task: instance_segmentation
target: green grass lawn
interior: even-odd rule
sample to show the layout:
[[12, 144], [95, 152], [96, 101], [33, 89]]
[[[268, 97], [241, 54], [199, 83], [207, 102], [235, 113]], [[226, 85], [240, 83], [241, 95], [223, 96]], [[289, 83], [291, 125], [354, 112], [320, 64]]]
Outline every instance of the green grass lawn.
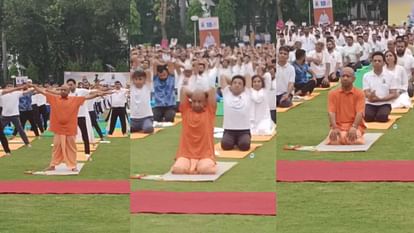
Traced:
[[18, 150], [12, 152], [12, 156], [0, 158], [0, 180], [88, 180], [92, 179], [113, 180], [128, 179], [129, 175], [130, 151], [130, 140], [114, 138], [108, 139], [112, 142], [109, 144], [100, 144], [95, 152], [93, 152], [92, 161], [88, 161], [83, 168], [78, 176], [43, 176], [25, 175], [23, 171], [30, 170], [42, 170], [48, 166], [51, 158], [52, 148], [50, 145], [52, 144], [52, 138], [48, 137], [43, 137], [34, 141], [31, 148], [24, 147]]
[[0, 195], [0, 232], [3, 233], [90, 233], [107, 233], [111, 232], [122, 233], [130, 232], [129, 195]]
[[[229, 160], [220, 159], [217, 161], [238, 161], [237, 165], [215, 182], [170, 182], [148, 181], [132, 181], [134, 189], [174, 191], [237, 191], [274, 192], [275, 156], [276, 138], [270, 142], [268, 142], [254, 152], [255, 156], [254, 158], [247, 157], [243, 159]], [[179, 126], [168, 128], [154, 135], [142, 140], [131, 141], [131, 174], [147, 174], [158, 175], [166, 173], [170, 168], [174, 161], [176, 151], [178, 147], [181, 124]], [[216, 124], [221, 126], [221, 117]]]
[[[414, 211], [414, 184], [408, 183], [277, 183], [278, 203], [277, 232], [290, 233], [328, 232], [333, 233], [410, 232], [414, 232], [414, 223], [413, 219]], [[287, 144], [296, 144], [313, 146], [319, 144], [327, 135], [329, 131], [327, 109], [327, 92], [323, 92], [322, 95], [286, 113], [278, 114], [277, 160], [325, 160], [338, 161], [361, 160], [413, 160], [414, 145], [411, 138], [413, 130], [411, 123], [414, 118], [413, 110], [397, 122], [398, 128], [375, 132], [384, 132], [385, 134], [368, 152], [356, 153], [327, 153], [284, 151], [283, 146]]]

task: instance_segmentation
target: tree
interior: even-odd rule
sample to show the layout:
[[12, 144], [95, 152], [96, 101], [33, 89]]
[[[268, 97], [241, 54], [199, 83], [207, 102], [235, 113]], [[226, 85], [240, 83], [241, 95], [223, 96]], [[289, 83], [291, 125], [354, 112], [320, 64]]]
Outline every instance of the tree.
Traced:
[[167, 18], [168, 0], [156, 0], [154, 6], [154, 10], [157, 14], [156, 15], [156, 19], [160, 24], [162, 39], [168, 39], [167, 34], [166, 28]]
[[138, 9], [135, 0], [131, 0], [130, 3], [130, 19], [129, 32], [130, 36], [137, 36], [141, 34], [141, 24], [140, 15], [137, 9]]
[[219, 3], [216, 8], [214, 14], [215, 15], [220, 18], [219, 19], [220, 29], [220, 33], [226, 35], [231, 35], [234, 33], [236, 17], [234, 9], [234, 5], [232, 0], [220, 0]]
[[193, 29], [193, 25], [194, 23], [191, 19], [192, 16], [195, 16], [202, 17], [203, 12], [201, 4], [199, 1], [200, 0], [191, 0], [189, 6], [187, 14], [187, 31], [186, 29], [187, 34], [192, 35]]

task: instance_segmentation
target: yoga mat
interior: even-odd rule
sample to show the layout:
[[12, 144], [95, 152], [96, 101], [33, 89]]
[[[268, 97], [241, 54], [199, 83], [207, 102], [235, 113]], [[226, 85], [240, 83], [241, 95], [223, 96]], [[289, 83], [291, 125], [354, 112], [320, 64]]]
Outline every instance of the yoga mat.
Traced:
[[317, 161], [287, 161], [279, 160], [277, 163], [277, 181], [280, 182], [414, 182], [414, 161], [363, 161], [341, 162]]
[[363, 145], [327, 145], [328, 139], [329, 138], [326, 139], [316, 147], [316, 151], [325, 152], [364, 152], [368, 151], [373, 144], [384, 134], [381, 133], [367, 133], [364, 135], [365, 139], [365, 144]]
[[414, 104], [412, 103], [410, 108], [396, 108], [392, 109], [391, 114], [403, 114], [407, 113], [413, 108]]
[[384, 123], [375, 122], [367, 123], [366, 124], [367, 128], [369, 129], [373, 129], [382, 130], [389, 129], [396, 121], [397, 120], [403, 116], [400, 115], [389, 115], [389, 121]]
[[5, 157], [6, 153], [4, 151], [0, 151], [0, 158]]
[[239, 215], [268, 215], [272, 216], [276, 215], [276, 194], [268, 192], [183, 192], [168, 192], [146, 191], [131, 192], [130, 201], [130, 209], [131, 213], [173, 214], [219, 214], [228, 215], [232, 214]]
[[305, 102], [306, 101], [309, 101], [320, 95], [321, 94], [317, 92], [313, 92], [313, 93], [304, 97]]
[[[17, 150], [25, 146], [24, 144], [9, 144], [9, 147], [11, 151]], [[3, 147], [1, 145], [0, 150], [0, 151], [4, 151]]]
[[111, 138], [124, 138], [128, 137], [127, 135], [125, 136], [123, 135], [121, 130], [115, 129], [112, 135], [109, 135], [106, 137]]
[[29, 137], [36, 137], [36, 136], [33, 131], [25, 131], [25, 132], [28, 138]]
[[217, 143], [215, 146], [216, 157], [223, 158], [235, 158], [239, 159], [244, 158], [254, 151], [259, 147], [263, 145], [261, 144], [256, 144], [252, 143], [249, 151], [244, 151], [234, 150], [226, 151], [222, 150], [221, 145], [221, 143]]
[[[11, 144], [24, 144], [23, 140], [21, 139], [23, 138], [17, 137], [13, 138], [14, 139], [7, 141]], [[28, 137], [29, 142], [31, 143], [36, 139], [32, 137]]]
[[131, 139], [142, 139], [154, 134], [164, 129], [162, 128], [154, 128], [154, 132], [152, 134], [136, 133], [131, 133], [130, 138]]
[[275, 132], [271, 135], [252, 135], [251, 141], [258, 142], [267, 142], [271, 141], [276, 134], [276, 132]]
[[[54, 171], [37, 171], [30, 173], [33, 175], [44, 175], [59, 176], [78, 175], [82, 169], [84, 165], [84, 163], [77, 163], [77, 167], [78, 171], [76, 172], [72, 171], [68, 168], [67, 168], [65, 164], [61, 164], [57, 166], [56, 166]], [[25, 173], [29, 173], [31, 172], [27, 172]]]
[[278, 107], [277, 109], [277, 113], [280, 113], [287, 112], [292, 109], [303, 103], [304, 102], [293, 102], [292, 106], [288, 108], [282, 108]]
[[130, 194], [130, 185], [128, 181], [0, 181], [0, 193], [5, 194]]
[[77, 154], [77, 162], [84, 162], [92, 160], [91, 158], [93, 153], [91, 152], [89, 157], [86, 156], [85, 152], [82, 152], [78, 151]]
[[[213, 175], [176, 175], [169, 172], [163, 175], [162, 178], [163, 181], [191, 181], [196, 182], [211, 181], [215, 181], [218, 179], [225, 173], [234, 167], [237, 163], [238, 162], [217, 162], [217, 173]], [[145, 180], [145, 177], [142, 178]]]
[[154, 122], [153, 125], [154, 128], [163, 128], [175, 126], [182, 122], [182, 119], [180, 118], [175, 118], [175, 121], [173, 122]]
[[314, 89], [314, 91], [324, 91], [329, 90], [338, 85], [338, 82], [331, 82], [330, 85], [330, 87], [326, 88], [319, 88], [319, 87]]
[[[85, 150], [84, 145], [82, 144], [76, 144], [77, 150], [79, 152], [84, 152]], [[97, 148], [99, 144], [90, 144], [90, 150], [91, 152], [96, 151]]]

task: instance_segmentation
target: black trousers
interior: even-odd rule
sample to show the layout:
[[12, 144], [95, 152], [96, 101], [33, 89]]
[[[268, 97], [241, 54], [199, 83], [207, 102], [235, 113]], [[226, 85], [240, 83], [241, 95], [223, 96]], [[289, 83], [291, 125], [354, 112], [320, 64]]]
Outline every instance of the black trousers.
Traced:
[[44, 131], [44, 128], [41, 120], [39, 107], [36, 105], [32, 105], [33, 117], [34, 121], [41, 133], [45, 132]]
[[89, 115], [91, 120], [92, 126], [94, 127], [101, 139], [103, 139], [103, 136], [102, 131], [97, 121], [97, 115], [95, 111], [89, 111]]
[[388, 118], [392, 110], [392, 108], [390, 104], [386, 104], [378, 106], [369, 104], [366, 104], [365, 111], [365, 121], [368, 122], [386, 122], [390, 119]]
[[40, 106], [39, 107], [39, 111], [41, 118], [41, 122], [43, 125], [43, 130], [46, 130], [48, 127], [49, 113], [46, 105], [42, 105]]
[[168, 106], [166, 107], [157, 107], [153, 108], [154, 121], [159, 122], [174, 122], [175, 118], [176, 112], [175, 106]]
[[78, 127], [80, 128], [81, 132], [82, 138], [84, 145], [85, 154], [90, 154], [90, 145], [88, 133], [87, 129], [86, 118], [84, 117], [78, 117]]
[[116, 124], [117, 119], [119, 118], [121, 122], [122, 132], [124, 134], [126, 134], [127, 130], [126, 125], [126, 118], [127, 120], [126, 113], [126, 108], [124, 107], [114, 107], [111, 109], [110, 120], [110, 128], [108, 134], [111, 135], [113, 134]]
[[316, 86], [316, 82], [314, 80], [310, 80], [306, 83], [296, 83], [294, 84], [295, 90], [295, 92], [301, 91], [301, 96], [305, 96], [308, 93], [312, 93], [314, 89]]
[[4, 133], [4, 129], [1, 123], [0, 125], [0, 141], [2, 145], [4, 152], [9, 153], [11, 152], [9, 146], [8, 141]]
[[[39, 133], [37, 125], [35, 122], [33, 114], [33, 110], [29, 111], [20, 111], [20, 120], [22, 128], [25, 129], [26, 122], [29, 121], [30, 124], [32, 129], [36, 136], [39, 136]], [[13, 136], [16, 136], [17, 134], [17, 127], [15, 127], [13, 132]]]

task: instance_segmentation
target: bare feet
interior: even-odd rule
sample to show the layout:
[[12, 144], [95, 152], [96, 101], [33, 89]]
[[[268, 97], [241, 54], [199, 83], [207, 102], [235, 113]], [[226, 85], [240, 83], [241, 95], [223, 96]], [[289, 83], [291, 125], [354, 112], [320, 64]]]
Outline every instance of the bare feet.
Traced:
[[50, 166], [43, 171], [54, 171], [55, 170], [55, 166]]

